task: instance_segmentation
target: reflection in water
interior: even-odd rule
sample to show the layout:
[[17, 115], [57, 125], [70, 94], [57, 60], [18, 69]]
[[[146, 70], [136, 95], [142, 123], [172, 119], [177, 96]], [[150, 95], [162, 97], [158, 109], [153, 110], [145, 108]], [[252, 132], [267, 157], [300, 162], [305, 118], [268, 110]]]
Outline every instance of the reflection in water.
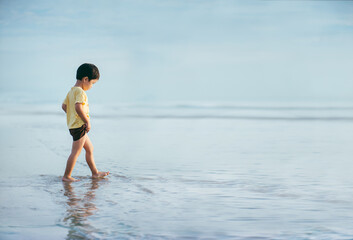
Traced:
[[67, 239], [85, 239], [94, 233], [99, 231], [92, 226], [91, 226], [87, 220], [88, 217], [94, 215], [97, 210], [98, 210], [94, 203], [95, 195], [95, 190], [100, 186], [99, 182], [108, 180], [106, 179], [92, 179], [84, 194], [82, 194], [75, 192], [74, 185], [78, 183], [63, 182], [64, 194], [67, 198], [67, 207], [66, 214], [63, 220], [69, 227]]

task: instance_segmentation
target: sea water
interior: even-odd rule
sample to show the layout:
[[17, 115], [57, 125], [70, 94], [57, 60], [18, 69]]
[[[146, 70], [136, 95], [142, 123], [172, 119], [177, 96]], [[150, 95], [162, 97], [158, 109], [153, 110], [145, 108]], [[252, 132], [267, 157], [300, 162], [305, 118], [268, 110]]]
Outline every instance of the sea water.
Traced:
[[106, 179], [92, 180], [82, 152], [72, 174], [81, 182], [63, 183], [61, 179], [71, 147], [72, 140], [66, 127], [65, 116], [58, 105], [25, 104], [1, 106], [0, 121], [1, 166], [0, 185], [0, 239], [353, 239], [353, 162], [353, 104], [345, 103], [281, 103], [228, 103], [224, 104], [216, 103], [176, 103], [170, 104], [142, 104], [90, 105], [92, 128], [88, 135], [93, 143], [95, 160], [99, 170], [112, 172]]

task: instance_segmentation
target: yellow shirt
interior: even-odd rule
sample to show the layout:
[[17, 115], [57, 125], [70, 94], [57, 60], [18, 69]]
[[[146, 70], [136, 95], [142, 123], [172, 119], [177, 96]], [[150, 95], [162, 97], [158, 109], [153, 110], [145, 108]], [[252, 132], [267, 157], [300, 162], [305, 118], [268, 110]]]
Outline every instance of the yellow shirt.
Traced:
[[89, 119], [89, 108], [88, 99], [86, 94], [84, 90], [80, 87], [72, 87], [70, 91], [68, 93], [63, 103], [67, 106], [66, 110], [67, 118], [67, 125], [69, 129], [77, 128], [81, 127], [84, 123], [82, 119], [80, 118], [75, 109], [75, 104], [80, 102], [83, 106], [84, 114], [85, 112], [87, 116]]

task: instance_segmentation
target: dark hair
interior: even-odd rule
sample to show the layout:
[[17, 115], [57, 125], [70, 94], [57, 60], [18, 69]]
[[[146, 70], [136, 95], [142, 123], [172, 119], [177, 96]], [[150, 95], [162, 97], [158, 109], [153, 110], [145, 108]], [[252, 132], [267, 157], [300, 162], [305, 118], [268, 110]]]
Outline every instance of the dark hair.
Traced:
[[78, 80], [82, 80], [82, 78], [87, 77], [88, 77], [89, 81], [93, 79], [99, 79], [100, 75], [98, 68], [93, 64], [87, 63], [83, 63], [77, 70], [76, 79]]

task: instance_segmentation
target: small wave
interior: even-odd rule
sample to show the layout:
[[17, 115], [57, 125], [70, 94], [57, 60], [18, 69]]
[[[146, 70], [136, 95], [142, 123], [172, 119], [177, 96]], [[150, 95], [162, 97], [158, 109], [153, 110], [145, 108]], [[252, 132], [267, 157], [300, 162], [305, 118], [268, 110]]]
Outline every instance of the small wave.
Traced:
[[[187, 119], [191, 120], [206, 119], [213, 119], [236, 120], [247, 120], [270, 121], [328, 121], [332, 122], [339, 121], [346, 121], [350, 122], [353, 121], [353, 115], [347, 116], [276, 116], [256, 115], [252, 116], [248, 115], [236, 115], [206, 114], [150, 114], [126, 114], [112, 114], [108, 115], [102, 114], [95, 114], [91, 116], [97, 119]], [[62, 115], [62, 113], [52, 112], [27, 112], [25, 113], [13, 113], [15, 114], [23, 115], [27, 115], [44, 116], [42, 115], [51, 116]]]
[[187, 109], [202, 109], [223, 110], [251, 110], [272, 111], [338, 111], [353, 110], [353, 106], [250, 106], [228, 105], [175, 105], [174, 108]]
[[353, 116], [351, 117], [304, 117], [306, 116], [300, 117], [293, 117], [271, 116], [246, 116], [224, 115], [129, 115], [96, 115], [95, 118], [125, 118], [148, 119], [218, 119], [241, 120], [261, 120], [270, 121], [274, 120], [285, 121], [353, 121]]
[[[124, 118], [147, 119], [187, 119], [191, 120], [204, 119], [246, 120], [273, 121], [353, 121], [353, 105], [343, 104], [299, 105], [281, 105], [277, 104], [269, 105], [211, 104], [144, 104], [118, 104], [110, 106], [103, 105], [99, 105], [92, 107], [92, 117], [99, 119], [120, 119]], [[45, 108], [30, 105], [26, 106], [20, 106], [5, 110], [0, 113], [2, 115], [21, 115], [44, 116], [65, 116], [65, 113], [56, 107], [52, 106], [45, 106]]]
[[294, 104], [266, 103], [263, 104], [259, 103], [246, 103], [242, 104], [232, 103], [227, 104], [227, 103], [221, 104], [223, 103], [179, 103], [171, 104], [173, 103], [159, 104], [160, 103], [152, 104], [137, 104], [122, 104], [124, 103], [111, 106], [115, 109], [174, 109], [178, 109], [211, 110], [247, 110], [276, 111], [340, 111], [353, 110], [353, 103], [317, 103], [292, 103]]

